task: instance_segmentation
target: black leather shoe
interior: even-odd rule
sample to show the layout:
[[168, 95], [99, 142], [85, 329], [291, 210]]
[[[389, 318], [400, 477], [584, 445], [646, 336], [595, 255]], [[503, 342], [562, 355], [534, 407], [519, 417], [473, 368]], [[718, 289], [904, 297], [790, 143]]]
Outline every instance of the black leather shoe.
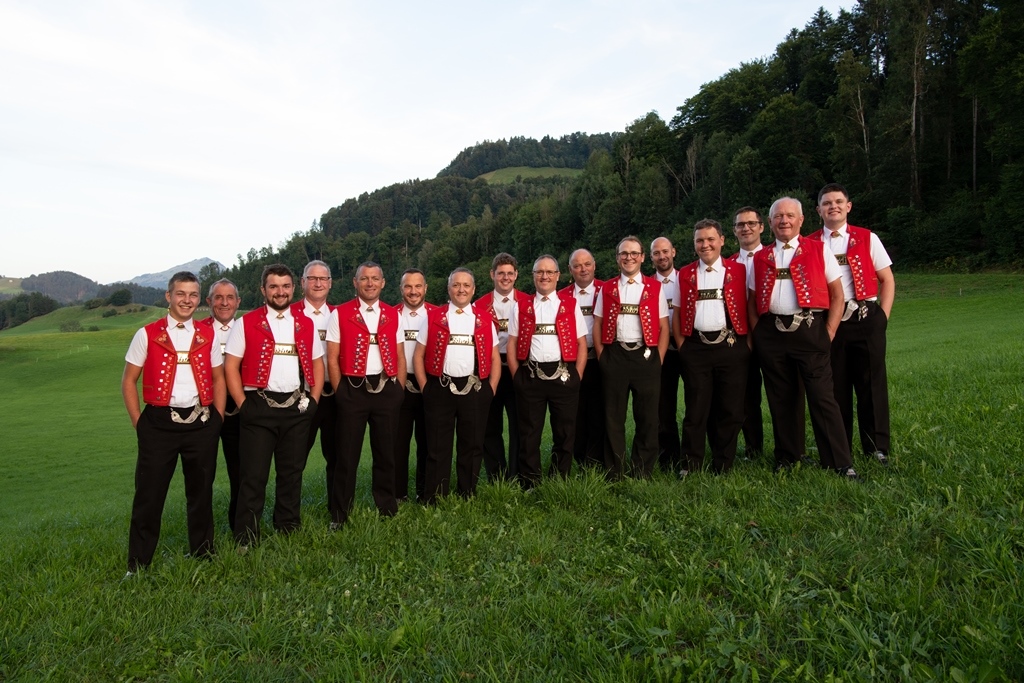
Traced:
[[884, 466], [888, 466], [889, 462], [888, 456], [885, 452], [881, 451], [875, 451], [872, 455], [873, 458], [877, 460], [880, 464]]
[[852, 466], [844, 468], [838, 468], [835, 472], [848, 481], [862, 481], [861, 477], [858, 474]]

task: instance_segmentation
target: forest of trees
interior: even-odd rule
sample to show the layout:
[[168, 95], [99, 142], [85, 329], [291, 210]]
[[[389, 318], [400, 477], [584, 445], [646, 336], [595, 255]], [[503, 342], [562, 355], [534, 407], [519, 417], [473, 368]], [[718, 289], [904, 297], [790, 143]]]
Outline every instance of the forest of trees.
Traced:
[[[595, 253], [600, 275], [614, 272], [613, 248], [620, 237], [632, 233], [647, 241], [664, 234], [676, 241], [679, 265], [693, 258], [689, 245], [694, 221], [709, 216], [729, 225], [734, 209], [748, 203], [766, 210], [773, 199], [786, 193], [804, 200], [807, 233], [820, 224], [812, 208], [817, 191], [825, 182], [839, 181], [849, 188], [854, 206], [852, 221], [880, 232], [898, 268], [923, 267], [962, 271], [992, 266], [1019, 267], [1024, 263], [1024, 224], [1013, 219], [1024, 203], [1024, 4], [1005, 0], [862, 0], [835, 17], [820, 9], [802, 29], [791, 31], [770, 57], [741, 64], [686, 98], [669, 121], [652, 111], [630, 123], [622, 133], [486, 142], [464, 151], [435, 179], [404, 182], [350, 199], [329, 210], [304, 233], [295, 233], [277, 248], [251, 249], [223, 274], [239, 283], [246, 307], [258, 304], [259, 273], [265, 264], [281, 260], [297, 270], [313, 257], [325, 260], [335, 273], [332, 302], [351, 298], [351, 272], [362, 260], [380, 261], [388, 278], [385, 299], [397, 300], [400, 271], [413, 265], [427, 272], [431, 301], [444, 300], [444, 279], [453, 266], [468, 265], [478, 276], [478, 294], [491, 288], [486, 274], [493, 253], [507, 250], [523, 261], [520, 285], [527, 286], [530, 262], [540, 253], [553, 253], [563, 264], [571, 249], [584, 245]], [[584, 168], [579, 178], [520, 179], [509, 185], [490, 185], [476, 176], [503, 167], [560, 165]]]
[[61, 304], [54, 299], [37, 292], [16, 294], [13, 298], [0, 301], [0, 330], [4, 330], [21, 324], [35, 317], [49, 313], [59, 308]]

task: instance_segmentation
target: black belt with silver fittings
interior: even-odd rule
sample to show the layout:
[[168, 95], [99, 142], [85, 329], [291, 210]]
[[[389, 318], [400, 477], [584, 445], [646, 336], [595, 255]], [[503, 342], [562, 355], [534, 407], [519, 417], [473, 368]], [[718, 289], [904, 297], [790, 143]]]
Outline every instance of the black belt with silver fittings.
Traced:
[[[570, 376], [566, 363], [562, 360], [542, 363], [532, 360], [528, 360], [525, 364], [530, 373], [530, 377], [540, 379], [546, 381], [551, 381], [560, 379], [563, 383], [567, 382]], [[542, 366], [548, 366], [555, 365], [553, 374], [548, 375]]]
[[736, 338], [734, 330], [727, 328], [723, 328], [713, 333], [708, 331], [708, 334], [716, 334], [717, 336], [713, 339], [707, 337], [704, 331], [695, 330], [696, 334], [701, 342], [707, 345], [716, 345], [725, 341], [730, 348], [735, 344]]
[[[377, 394], [383, 391], [388, 381], [397, 382], [397, 378], [393, 377], [389, 377], [386, 373], [382, 372], [378, 374], [367, 376], [361, 376], [357, 378], [346, 376], [347, 381], [352, 388], [357, 389], [365, 386], [366, 391], [371, 394]], [[379, 377], [379, 381], [375, 387], [372, 379]], [[353, 382], [355, 378], [357, 381]]]
[[805, 323], [809, 329], [814, 321], [814, 315], [815, 311], [811, 309], [805, 309], [802, 311], [792, 315], [792, 320], [788, 325], [783, 322], [782, 318], [787, 316], [776, 315], [775, 320], [776, 329], [780, 331], [789, 333], [797, 331], [801, 323]]
[[477, 375], [473, 374], [466, 376], [466, 383], [463, 389], [459, 390], [456, 385], [454, 380], [459, 378], [454, 378], [443, 373], [438, 379], [442, 387], [448, 387], [452, 394], [459, 396], [467, 395], [472, 390], [479, 391], [482, 386], [482, 382]]
[[[264, 389], [257, 389], [256, 394], [262, 398], [270, 408], [283, 409], [296, 405], [300, 413], [304, 413], [308, 408], [309, 398], [300, 388], [295, 389], [284, 401], [279, 401], [267, 395]], [[282, 395], [287, 392], [271, 392]]]
[[170, 415], [171, 421], [177, 424], [193, 424], [198, 418], [202, 423], [206, 423], [209, 419], [211, 409], [198, 403], [193, 406], [191, 413], [187, 417], [182, 418], [174, 407], [170, 407]]
[[846, 302], [844, 313], [841, 319], [844, 323], [852, 318], [854, 312], [857, 312], [858, 322], [863, 320], [869, 315], [869, 310], [867, 305], [870, 301], [866, 300], [861, 300], [851, 299]]
[[630, 342], [618, 341], [619, 346], [625, 350], [631, 352], [639, 351], [642, 347], [645, 350], [643, 355], [645, 360], [649, 359], [651, 355], [650, 347], [647, 347], [645, 341], [641, 340], [636, 342]]

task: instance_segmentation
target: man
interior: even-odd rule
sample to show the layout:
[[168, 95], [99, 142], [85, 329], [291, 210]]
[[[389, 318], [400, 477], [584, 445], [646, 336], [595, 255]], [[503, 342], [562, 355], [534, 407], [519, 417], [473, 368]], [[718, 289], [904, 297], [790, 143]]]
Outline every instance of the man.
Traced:
[[838, 263], [830, 250], [823, 244], [800, 236], [803, 214], [800, 201], [784, 196], [774, 202], [770, 211], [771, 228], [776, 238], [775, 245], [755, 254], [752, 268], [748, 273], [748, 313], [753, 331], [753, 344], [761, 365], [773, 424], [776, 469], [789, 468], [799, 459], [799, 440], [792, 411], [796, 400], [799, 379], [803, 379], [821, 465], [852, 481], [859, 478], [851, 463], [849, 447], [844, 436], [842, 418], [833, 393], [829, 353], [831, 341], [841, 318], [844, 302]]
[[[508, 322], [519, 301], [529, 297], [514, 288], [518, 275], [517, 259], [508, 253], [499, 253], [493, 258], [490, 274], [494, 289], [474, 303], [474, 307], [480, 312], [490, 315], [498, 331], [498, 343], [502, 366], [498, 386], [490, 405], [484, 442], [484, 464], [489, 480], [518, 478], [520, 451], [517, 409], [511, 375], [507, 363]], [[506, 457], [503, 429], [505, 414], [508, 420], [508, 452]]]
[[551, 255], [543, 255], [536, 260], [533, 267], [533, 278], [536, 295], [519, 303], [509, 322], [508, 363], [516, 395], [522, 451], [519, 476], [522, 487], [529, 489], [541, 482], [541, 458], [540, 447], [546, 412], [550, 408], [552, 440], [552, 471], [557, 471], [563, 478], [568, 476], [571, 470], [575, 424], [581, 381], [587, 361], [586, 346], [586, 324], [574, 298], [560, 299], [555, 293], [560, 273], [557, 262]]
[[397, 310], [378, 299], [386, 283], [381, 267], [374, 262], [364, 262], [356, 270], [353, 282], [357, 297], [337, 307], [331, 317], [327, 333], [327, 359], [330, 381], [335, 389], [340, 430], [344, 437], [338, 451], [339, 461], [332, 487], [332, 529], [340, 528], [347, 520], [354, 501], [357, 470], [366, 429], [369, 424], [372, 464], [372, 493], [379, 515], [387, 517], [396, 514], [394, 460], [395, 438], [406, 378], [406, 363]]
[[[324, 371], [326, 379], [326, 333], [331, 314], [335, 307], [327, 303], [327, 298], [332, 286], [331, 270], [322, 260], [312, 260], [305, 266], [301, 280], [303, 299], [291, 305], [294, 314], [302, 313], [312, 321], [316, 332], [314, 343], [319, 346], [323, 355]], [[325, 380], [323, 392], [311, 419], [306, 450], [307, 459], [316, 441], [318, 432], [320, 436], [320, 449], [325, 462], [326, 477], [325, 482], [327, 509], [331, 510], [331, 491], [335, 475], [337, 455], [337, 413], [333, 387]]]
[[[229, 482], [230, 493], [227, 518], [229, 526], [233, 532], [240, 483], [239, 436], [240, 423], [238, 415], [238, 409], [233, 399], [227, 395], [224, 418], [220, 435]], [[222, 279], [215, 282], [210, 286], [206, 301], [211, 311], [211, 316], [203, 321], [212, 325], [216, 336], [215, 340], [223, 356], [228, 335], [235, 322], [235, 316], [240, 304], [240, 298], [236, 286], [230, 280]]]
[[[661, 370], [661, 386], [659, 398], [659, 427], [658, 431], [659, 453], [659, 464], [666, 472], [677, 472], [680, 468], [680, 437], [678, 425], [678, 387], [681, 370], [680, 361], [674, 340], [670, 338], [669, 345]], [[671, 241], [665, 237], [659, 237], [651, 242], [651, 256], [656, 272], [655, 277], [661, 282], [662, 294], [668, 303], [669, 313], [669, 329], [673, 330], [674, 305], [678, 292], [678, 277], [674, 262], [676, 251]]]
[[[742, 429], [745, 446], [745, 458], [750, 459], [757, 459], [764, 451], [764, 437], [761, 405], [762, 377], [761, 368], [755, 352], [749, 355], [747, 386], [745, 390], [744, 422]], [[740, 250], [730, 258], [751, 270], [753, 256], [762, 249], [761, 237], [764, 227], [761, 215], [754, 207], [744, 206], [737, 210], [734, 219], [734, 234], [739, 242]], [[799, 439], [798, 453], [802, 454], [806, 453], [805, 437], [805, 403], [803, 387], [801, 381], [792, 414], [796, 421], [796, 433]]]
[[453, 441], [457, 429], [456, 462], [457, 492], [465, 498], [475, 494], [483, 453], [483, 443], [490, 401], [497, 389], [501, 371], [496, 328], [490, 316], [470, 306], [476, 289], [472, 272], [465, 268], [456, 268], [448, 278], [449, 303], [427, 313], [428, 323], [418, 334], [414, 361], [415, 375], [423, 396], [427, 421], [428, 456], [426, 465], [425, 502], [431, 504], [448, 493], [451, 474]]
[[695, 224], [694, 245], [698, 260], [680, 269], [675, 321], [673, 329], [680, 359], [683, 378], [685, 411], [683, 423], [682, 453], [687, 462], [681, 474], [702, 469], [706, 439], [712, 454], [711, 470], [717, 474], [727, 472], [734, 463], [738, 433], [742, 427], [748, 362], [750, 351], [747, 336], [746, 268], [738, 262], [721, 259], [721, 251], [725, 241], [721, 225], [716, 220], [704, 219]]
[[649, 477], [658, 459], [658, 400], [660, 389], [661, 365], [667, 351], [669, 334], [667, 302], [661, 292], [661, 283], [653, 278], [643, 276], [640, 269], [645, 257], [639, 238], [629, 236], [620, 241], [616, 250], [620, 276], [604, 283], [597, 297], [593, 335], [595, 350], [600, 362], [604, 385], [606, 433], [605, 462], [609, 478], [618, 479], [623, 476], [625, 467], [625, 421], [627, 404], [632, 393], [635, 433], [633, 447], [633, 473], [639, 477]]
[[321, 395], [324, 380], [322, 354], [313, 323], [304, 313], [290, 307], [294, 292], [294, 275], [286, 265], [274, 264], [263, 268], [260, 290], [266, 304], [244, 315], [229, 335], [226, 348], [225, 373], [228, 389], [240, 410], [241, 483], [234, 532], [241, 553], [246, 553], [251, 543], [258, 543], [271, 462], [273, 458], [276, 474], [276, 496], [273, 515], [273, 527], [284, 534], [300, 528], [302, 475], [306, 462], [309, 426]]
[[604, 404], [601, 373], [593, 343], [594, 305], [597, 291], [604, 282], [595, 278], [596, 267], [592, 253], [585, 249], [577, 249], [569, 257], [569, 270], [574, 282], [558, 292], [559, 299], [575, 298], [586, 325], [587, 362], [581, 378], [577, 412], [575, 421], [574, 460], [580, 466], [604, 465], [605, 430], [604, 425]]
[[[425, 472], [428, 451], [423, 397], [414, 376], [406, 379], [404, 396], [399, 418], [395, 454], [395, 470], [396, 476], [395, 495], [399, 501], [408, 500], [409, 468], [411, 440], [415, 434], [416, 448], [415, 491], [417, 500], [423, 501], [425, 494]], [[428, 313], [437, 306], [424, 301], [428, 290], [424, 274], [420, 269], [410, 268], [403, 273], [400, 288], [403, 300], [396, 308], [400, 318], [400, 328], [403, 334], [407, 372], [413, 368], [413, 360], [419, 331], [426, 326]]]
[[848, 224], [847, 219], [852, 207], [846, 188], [837, 183], [829, 183], [819, 191], [817, 210], [824, 222], [824, 228], [811, 236], [825, 242], [836, 256], [839, 263], [846, 307], [831, 347], [831, 363], [835, 396], [842, 414], [848, 443], [852, 449], [853, 429], [853, 395], [855, 391], [861, 445], [864, 453], [884, 465], [888, 464], [890, 443], [890, 426], [886, 363], [886, 331], [895, 295], [895, 282], [891, 267], [892, 262], [877, 235], [869, 230]]
[[[221, 353], [211, 325], [191, 318], [201, 299], [199, 280], [191, 273], [183, 271], [171, 276], [165, 295], [168, 305], [167, 315], [137, 331], [128, 350], [121, 385], [124, 404], [137, 436], [138, 450], [135, 477], [135, 491], [129, 533], [126, 579], [151, 563], [158, 542], [165, 499], [180, 454], [185, 485], [190, 555], [207, 559], [214, 551], [214, 532], [212, 502], [212, 486], [216, 469], [217, 445], [225, 404], [225, 388]], [[142, 376], [144, 410], [140, 409], [138, 381]]]

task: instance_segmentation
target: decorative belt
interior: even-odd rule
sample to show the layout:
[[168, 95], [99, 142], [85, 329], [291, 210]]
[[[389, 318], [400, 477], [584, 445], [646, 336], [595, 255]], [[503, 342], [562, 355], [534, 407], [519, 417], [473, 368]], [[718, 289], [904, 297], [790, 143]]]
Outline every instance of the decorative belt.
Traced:
[[721, 300], [723, 297], [723, 291], [720, 287], [719, 289], [702, 289], [698, 290], [698, 301], [715, 300]]
[[448, 344], [451, 345], [474, 346], [475, 344], [473, 335], [461, 334], [451, 334], [449, 337]]
[[170, 417], [172, 422], [179, 424], [193, 424], [198, 418], [203, 424], [209, 420], [210, 410], [208, 406], [203, 406], [197, 402], [188, 417], [182, 418], [173, 407], [170, 410]]
[[[383, 391], [388, 381], [397, 382], [396, 377], [390, 377], [383, 372], [378, 375], [380, 379], [376, 387], [371, 383], [371, 378], [376, 376], [361, 376], [357, 378], [346, 376], [346, 379], [351, 387], [357, 389], [364, 386], [367, 392], [373, 394], [377, 394]], [[358, 382], [353, 382], [354, 378]]]
[[639, 304], [619, 304], [619, 310], [620, 314], [637, 315], [639, 314]]
[[411, 379], [407, 379], [405, 385], [406, 390], [414, 394], [420, 394], [421, 391], [415, 382]]
[[811, 327], [814, 321], [814, 311], [810, 309], [806, 309], [793, 315], [791, 323], [787, 326], [782, 320], [781, 316], [776, 316], [775, 321], [775, 325], [778, 330], [784, 332], [795, 332], [799, 327], [801, 323], [806, 323], [807, 328]]
[[846, 301], [844, 313], [841, 319], [844, 322], [850, 320], [854, 312], [856, 311], [858, 316], [858, 321], [864, 320], [867, 316], [869, 312], [867, 305], [867, 300], [860, 301], [853, 299]]
[[296, 405], [300, 413], [304, 413], [308, 409], [309, 399], [300, 387], [293, 391], [284, 402], [279, 402], [272, 398], [266, 395], [264, 389], [257, 389], [256, 394], [265, 400], [269, 407], [277, 409], [284, 409]]
[[369, 344], [374, 345], [378, 344], [377, 334], [372, 332], [369, 336]]
[[275, 343], [274, 348], [274, 355], [287, 356], [297, 356], [297, 353], [295, 344], [289, 344]]
[[190, 364], [189, 351], [176, 351], [177, 357], [176, 363], [180, 365], [183, 364], [187, 365]]
[[568, 368], [563, 360], [557, 361], [557, 367], [552, 375], [546, 374], [541, 367], [542, 364], [536, 361], [528, 360], [526, 365], [530, 373], [530, 377], [548, 381], [559, 379], [564, 383], [568, 382], [569, 376]]
[[481, 381], [476, 374], [467, 375], [467, 382], [462, 390], [457, 389], [452, 377], [443, 373], [438, 379], [442, 387], [447, 386], [452, 394], [459, 396], [467, 395], [472, 390], [479, 391], [482, 385]]
[[593, 305], [589, 306], [580, 306], [580, 310], [582, 315], [587, 316], [593, 316]]
[[553, 335], [557, 334], [557, 332], [554, 324], [535, 324], [535, 334], [540, 335]]
[[776, 271], [776, 279], [792, 279], [790, 268], [777, 268]]
[[675, 306], [672, 300], [667, 300], [667, 306], [669, 310], [671, 310], [675, 308]]
[[618, 341], [620, 347], [627, 351], [637, 351], [646, 346], [645, 342], [642, 340], [636, 342], [632, 342]]
[[730, 348], [735, 344], [736, 338], [735, 332], [732, 330], [727, 328], [723, 328], [715, 333], [709, 332], [707, 334], [717, 334], [717, 337], [713, 339], [709, 339], [703, 331], [695, 330], [698, 337], [703, 344], [714, 345], [719, 344], [725, 340]]
[[418, 330], [412, 329], [414, 330], [405, 330], [404, 335], [404, 339], [407, 341], [413, 341], [417, 339], [418, 335]]
[[498, 330], [503, 332], [508, 330], [508, 319], [499, 319], [497, 326]]
[[848, 266], [848, 261], [847, 256], [844, 252], [844, 254], [835, 254], [838, 264], [841, 266]]
[[220, 344], [222, 356], [226, 354], [226, 342], [223, 342]]
[[326, 329], [324, 330], [319, 330], [318, 332], [320, 341], [326, 341]]

